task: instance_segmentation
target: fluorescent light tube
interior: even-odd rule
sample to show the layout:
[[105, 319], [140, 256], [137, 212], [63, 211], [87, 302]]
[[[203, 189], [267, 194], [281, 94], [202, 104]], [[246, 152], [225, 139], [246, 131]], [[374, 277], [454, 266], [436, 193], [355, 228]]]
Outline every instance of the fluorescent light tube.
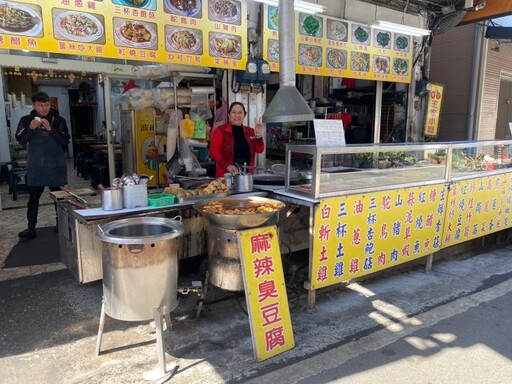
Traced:
[[[310, 3], [305, 1], [295, 0], [294, 3], [294, 9], [297, 11], [311, 14], [320, 13], [325, 13], [325, 7], [318, 4]], [[280, 2], [277, 0], [253, 0], [255, 1], [273, 6], [278, 7]]]
[[427, 29], [418, 28], [390, 22], [381, 20], [376, 20], [372, 27], [380, 29], [391, 32], [402, 33], [407, 35], [418, 36], [427, 36], [431, 34], [431, 31]]

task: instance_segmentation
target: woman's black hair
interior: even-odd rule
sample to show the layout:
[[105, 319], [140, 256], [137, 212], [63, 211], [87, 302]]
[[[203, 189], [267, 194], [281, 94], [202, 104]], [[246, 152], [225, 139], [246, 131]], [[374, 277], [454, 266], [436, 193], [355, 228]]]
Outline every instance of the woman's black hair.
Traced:
[[244, 114], [246, 114], [247, 113], [245, 107], [243, 103], [235, 101], [236, 102], [232, 102], [230, 106], [229, 105], [228, 113], [231, 113], [233, 107], [236, 105], [240, 106], [243, 110]]

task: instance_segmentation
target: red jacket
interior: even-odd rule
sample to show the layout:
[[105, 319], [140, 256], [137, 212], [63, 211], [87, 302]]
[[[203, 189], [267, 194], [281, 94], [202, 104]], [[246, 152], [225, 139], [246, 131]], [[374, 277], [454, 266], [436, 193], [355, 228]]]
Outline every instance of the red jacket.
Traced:
[[[229, 173], [226, 168], [230, 165], [234, 165], [234, 161], [233, 157], [234, 153], [234, 141], [231, 123], [228, 123], [216, 128], [213, 133], [210, 146], [210, 156], [216, 161], [216, 177], [223, 177], [225, 173]], [[262, 153], [264, 149], [264, 141], [255, 137], [254, 129], [244, 125], [243, 127], [244, 135], [249, 145], [250, 151], [250, 161], [249, 166], [254, 168], [255, 156], [256, 153]], [[250, 172], [253, 173], [253, 168], [249, 168]]]

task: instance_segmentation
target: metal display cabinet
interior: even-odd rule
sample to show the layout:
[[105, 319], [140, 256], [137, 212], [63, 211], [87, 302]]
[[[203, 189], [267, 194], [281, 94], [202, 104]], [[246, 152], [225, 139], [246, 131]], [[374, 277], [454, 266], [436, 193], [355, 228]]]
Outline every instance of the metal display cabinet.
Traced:
[[[354, 193], [362, 193], [398, 187], [439, 183], [448, 180], [447, 155], [451, 148], [447, 143], [434, 144], [400, 145], [379, 144], [362, 146], [358, 145], [340, 147], [318, 147], [314, 145], [286, 145], [286, 167], [285, 190], [295, 195], [315, 200]], [[311, 173], [310, 183], [299, 184], [291, 182], [293, 175], [297, 169]], [[432, 157], [435, 153], [435, 158], [445, 155], [444, 160], [433, 162]]]
[[[485, 141], [394, 145], [390, 144], [356, 145], [341, 147], [319, 147], [312, 145], [286, 145], [286, 173], [285, 188], [287, 192], [315, 200], [354, 193], [361, 193], [412, 186], [432, 184], [482, 176], [482, 174], [494, 174], [507, 171], [512, 165], [512, 140], [497, 140], [495, 141]], [[297, 184], [291, 182], [296, 169], [308, 171], [312, 176], [310, 184]]]
[[484, 174], [496, 174], [509, 172], [512, 165], [512, 140], [501, 140], [497, 141], [482, 141], [459, 143], [451, 145], [451, 167], [449, 167], [449, 179], [452, 181], [458, 181], [471, 178], [480, 177]]
[[[430, 196], [438, 198], [432, 202], [444, 207], [438, 212], [432, 206], [426, 210], [430, 214], [449, 211], [448, 201], [452, 203], [462, 198], [457, 195], [455, 185], [463, 185], [467, 181], [486, 184], [486, 192], [476, 197], [481, 203], [490, 196], [505, 207], [494, 212], [485, 213], [490, 217], [472, 215], [472, 222], [465, 226], [479, 229], [478, 233], [462, 231], [460, 236], [454, 222], [459, 219], [447, 214], [439, 219], [439, 227], [411, 227], [412, 231], [436, 230], [429, 234], [423, 233], [423, 248], [419, 248], [416, 257], [426, 257], [427, 271], [432, 264], [434, 248], [424, 244], [433, 244], [436, 236], [439, 240], [437, 250], [472, 239], [487, 233], [509, 227], [508, 217], [502, 217], [510, 204], [507, 190], [502, 190], [502, 185], [510, 185], [512, 140], [497, 141], [486, 141], [418, 144], [410, 145], [381, 145], [334, 147], [330, 148], [311, 146], [287, 145], [286, 150], [286, 172], [285, 189], [276, 193], [291, 201], [302, 202], [310, 208], [309, 271], [316, 271], [325, 266], [335, 272], [337, 242], [346, 241], [335, 238], [330, 244], [323, 237], [320, 241], [322, 227], [327, 222], [332, 228], [331, 212], [341, 206], [341, 202], [350, 202], [352, 198], [364, 200], [366, 205], [372, 197], [387, 194], [396, 198], [407, 189], [422, 188], [424, 192], [431, 188], [434, 193]], [[412, 246], [404, 238], [401, 243], [394, 239], [386, 245], [384, 240], [379, 237], [378, 244], [373, 244], [380, 254], [390, 255], [389, 244], [398, 249], [407, 249]], [[317, 275], [311, 272], [310, 280], [304, 283], [308, 293], [308, 307], [313, 308], [315, 304], [315, 290], [323, 286], [315, 279]], [[300, 184], [292, 185], [291, 181], [298, 170], [311, 172], [311, 182]], [[351, 258], [366, 257], [366, 253], [347, 249], [352, 246], [350, 235], [342, 250], [351, 253]], [[346, 219], [334, 214], [333, 223], [354, 223], [355, 212], [349, 211]], [[411, 208], [413, 215], [422, 216], [423, 201]], [[326, 265], [320, 265], [319, 250], [326, 246]], [[373, 224], [362, 224], [361, 232], [366, 233]], [[440, 200], [441, 189], [447, 196]], [[331, 279], [326, 284], [335, 284], [337, 280]], [[501, 223], [490, 228], [491, 222]], [[481, 225], [489, 219], [489, 225]], [[490, 184], [490, 179], [499, 181]], [[355, 233], [349, 228], [346, 233]], [[396, 205], [397, 213], [400, 205]]]

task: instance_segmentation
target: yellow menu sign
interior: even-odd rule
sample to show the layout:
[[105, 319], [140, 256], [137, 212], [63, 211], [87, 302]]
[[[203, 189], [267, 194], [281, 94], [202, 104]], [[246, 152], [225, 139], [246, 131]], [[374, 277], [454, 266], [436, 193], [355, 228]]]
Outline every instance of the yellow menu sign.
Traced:
[[477, 238], [488, 234], [512, 227], [511, 215], [512, 203], [512, 174], [502, 174], [452, 183], [448, 194], [446, 223], [444, 228], [442, 246], [446, 247]]
[[0, 3], [0, 48], [29, 50], [143, 61], [174, 63], [222, 68], [245, 69], [247, 58], [246, 35], [247, 37], [246, 0], [147, 0], [140, 2], [124, 0], [28, 0], [26, 1], [4, 1]]
[[[302, 74], [363, 79], [407, 83], [411, 81], [413, 45], [411, 36], [371, 28], [365, 25], [331, 17], [295, 12], [296, 35], [295, 40], [296, 72]], [[278, 8], [273, 6], [265, 6], [263, 22], [263, 58], [269, 62], [272, 71], [279, 71], [279, 31]]]
[[311, 254], [311, 264], [310, 279], [312, 290], [324, 287], [376, 272], [432, 253], [440, 249], [447, 194], [447, 189], [444, 184], [380, 192], [369, 195], [354, 195], [321, 200], [315, 209], [313, 250]]
[[294, 340], [282, 265], [276, 226], [270, 226], [241, 231], [237, 235], [241, 258], [245, 292], [248, 309], [254, 351], [256, 359], [260, 361], [267, 359], [294, 347]]

